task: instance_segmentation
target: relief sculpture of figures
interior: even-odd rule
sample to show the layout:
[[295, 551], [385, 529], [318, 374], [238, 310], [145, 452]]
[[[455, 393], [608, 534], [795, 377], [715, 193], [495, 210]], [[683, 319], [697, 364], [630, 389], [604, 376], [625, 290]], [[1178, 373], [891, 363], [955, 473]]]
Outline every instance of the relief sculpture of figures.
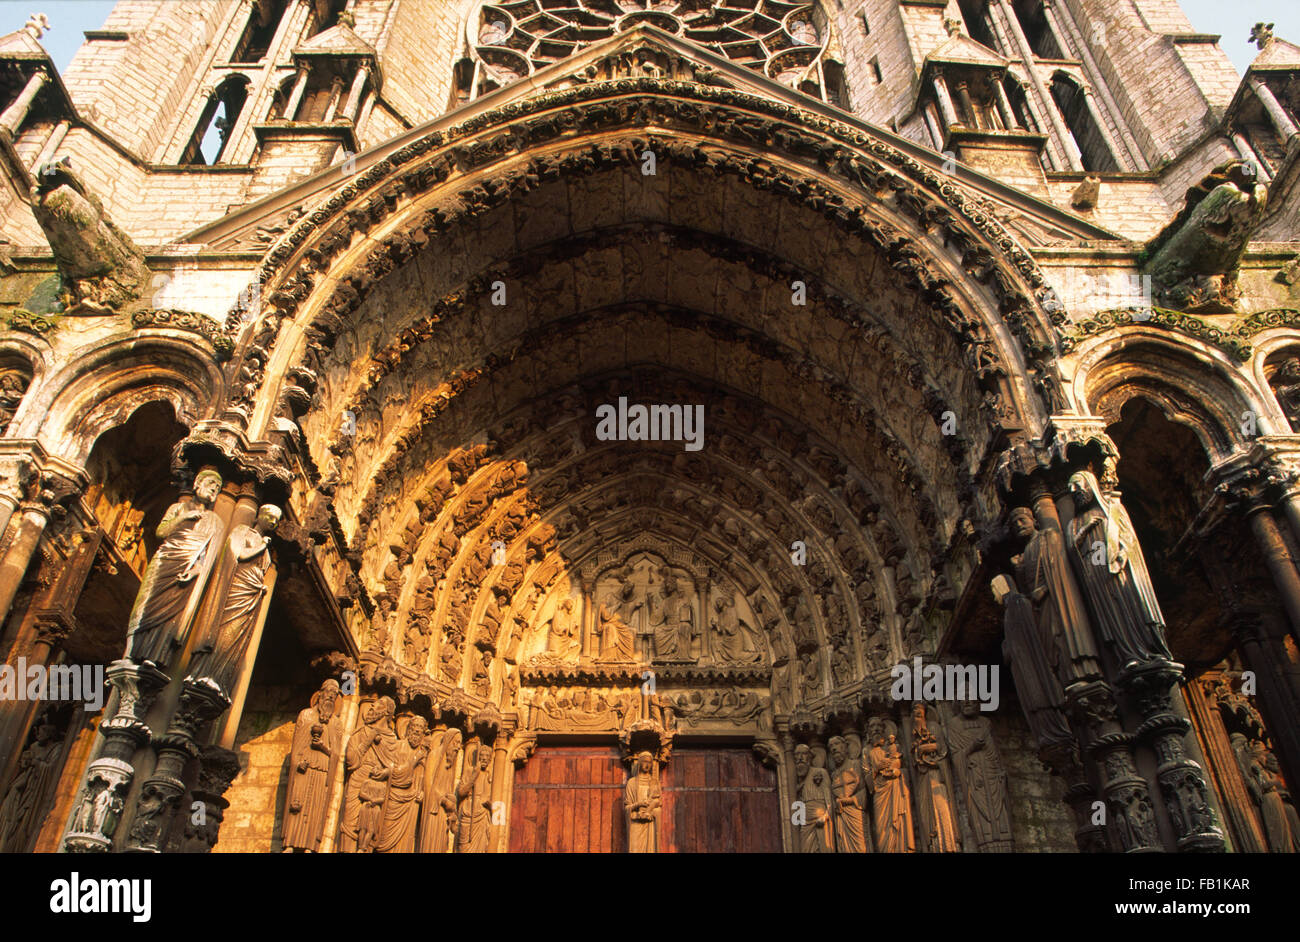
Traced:
[[1261, 740], [1248, 740], [1244, 733], [1232, 733], [1231, 742], [1249, 794], [1259, 812], [1269, 849], [1272, 853], [1300, 853], [1300, 822], [1286, 786], [1280, 774], [1276, 758]]
[[635, 654], [635, 635], [631, 621], [643, 606], [643, 601], [635, 598], [636, 587], [629, 574], [623, 574], [623, 581], [616, 593], [600, 604], [598, 615], [598, 659], [602, 661], [633, 661]]
[[692, 656], [691, 648], [695, 630], [695, 617], [692, 594], [684, 591], [676, 573], [668, 567], [660, 567], [659, 574], [662, 580], [662, 592], [651, 595], [650, 604], [655, 657], [659, 660], [690, 660]]
[[954, 771], [964, 793], [964, 800], [971, 827], [980, 852], [1009, 852], [1014, 849], [1010, 821], [1005, 771], [993, 739], [990, 721], [980, 713], [978, 703], [973, 700], [963, 700], [957, 715], [948, 722], [947, 735]]
[[836, 851], [840, 853], [864, 853], [873, 850], [870, 834], [865, 825], [864, 812], [866, 800], [866, 785], [859, 770], [858, 757], [851, 754], [849, 740], [841, 736], [832, 736], [828, 742], [828, 752], [833, 767], [831, 783], [835, 802], [834, 833]]
[[163, 541], [147, 567], [128, 623], [127, 656], [137, 663], [151, 662], [163, 668], [170, 662], [201, 594], [216, 553], [216, 541], [222, 525], [220, 519], [211, 508], [222, 486], [222, 479], [216, 471], [206, 470], [198, 473], [193, 486], [193, 494], [172, 505], [166, 512], [156, 532]]
[[636, 754], [634, 768], [624, 788], [624, 807], [628, 824], [628, 849], [630, 853], [653, 853], [657, 851], [657, 830], [661, 801], [660, 787], [654, 758], [648, 750]]
[[1069, 487], [1077, 509], [1069, 527], [1069, 538], [1074, 550], [1074, 560], [1094, 622], [1103, 640], [1111, 646], [1119, 663], [1126, 668], [1156, 659], [1173, 660], [1165, 636], [1164, 621], [1133, 526], [1121, 502], [1104, 494], [1092, 471], [1080, 471], [1070, 476]]
[[450, 839], [457, 829], [455, 792], [457, 764], [462, 744], [462, 735], [459, 729], [452, 728], [445, 733], [439, 749], [432, 753], [427, 761], [424, 788], [424, 800], [421, 815], [419, 849], [421, 853], [446, 853], [453, 844]]
[[284, 851], [316, 852], [319, 848], [329, 801], [330, 784], [338, 756], [342, 733], [337, 707], [340, 690], [337, 680], [327, 679], [312, 697], [310, 706], [299, 714], [295, 725], [289, 760], [289, 782], [286, 794], [283, 840]]
[[209, 633], [198, 641], [189, 673], [201, 682], [205, 682], [230, 698], [252, 636], [256, 630], [267, 589], [266, 574], [272, 562], [269, 546], [272, 534], [281, 519], [281, 509], [270, 504], [259, 507], [254, 528], [241, 524], [233, 527], [227, 540], [228, 548], [235, 564], [222, 612]]
[[42, 806], [51, 793], [60, 766], [63, 744], [57, 737], [57, 730], [48, 713], [40, 715], [34, 724], [33, 740], [21, 754], [16, 772], [8, 785], [8, 789], [0, 806], [0, 853], [21, 853], [26, 851], [43, 819]]
[[831, 810], [834, 805], [830, 777], [825, 768], [813, 765], [813, 754], [810, 747], [801, 743], [794, 749], [794, 767], [798, 800], [802, 803], [802, 821], [797, 824], [798, 829], [799, 849], [801, 853], [834, 853], [836, 844], [834, 819]]
[[1062, 687], [1074, 681], [1100, 676], [1100, 670], [1082, 601], [1072, 587], [1069, 557], [1063, 535], [1055, 528], [1039, 529], [1031, 510], [1025, 506], [1012, 509], [1009, 521], [1013, 534], [1023, 545], [1022, 554], [1016, 560], [1016, 579], [1035, 612], [1039, 642]]
[[926, 706], [922, 701], [915, 701], [913, 707], [912, 754], [917, 774], [916, 792], [922, 827], [920, 831], [926, 852], [935, 853], [957, 852], [960, 846], [953, 805], [943, 776], [942, 761], [947, 755], [945, 746], [938, 734], [929, 728]]
[[743, 622], [738, 613], [735, 596], [729, 593], [722, 593], [714, 601], [714, 615], [712, 640], [714, 657], [718, 662], [740, 664], [752, 662], [761, 655], [754, 642], [753, 628]]
[[902, 758], [893, 723], [874, 716], [867, 724], [867, 740], [871, 744], [863, 759], [864, 769], [871, 783], [877, 847], [881, 853], [909, 853], [915, 851], [909, 792], [903, 772]]
[[364, 722], [351, 736], [346, 747], [346, 767], [350, 775], [345, 791], [339, 845], [340, 852], [370, 852], [382, 817], [382, 806], [387, 794], [386, 781], [396, 748], [397, 738], [393, 725], [395, 702], [386, 695], [366, 708]]
[[577, 655], [581, 643], [579, 635], [580, 623], [574, 613], [575, 604], [573, 598], [566, 598], [560, 603], [548, 624], [549, 630], [547, 642], [547, 653], [557, 658], [568, 660]]
[[488, 851], [492, 818], [491, 787], [491, 768], [492, 747], [479, 741], [472, 754], [467, 753], [465, 767], [456, 790], [458, 805], [458, 822], [456, 842], [456, 853], [483, 853]]
[[425, 799], [423, 786], [426, 758], [429, 752], [426, 743], [427, 724], [423, 717], [415, 716], [408, 721], [405, 738], [397, 743], [388, 778], [388, 789], [383, 809], [381, 829], [373, 850], [379, 853], [411, 853], [415, 851], [420, 809]]

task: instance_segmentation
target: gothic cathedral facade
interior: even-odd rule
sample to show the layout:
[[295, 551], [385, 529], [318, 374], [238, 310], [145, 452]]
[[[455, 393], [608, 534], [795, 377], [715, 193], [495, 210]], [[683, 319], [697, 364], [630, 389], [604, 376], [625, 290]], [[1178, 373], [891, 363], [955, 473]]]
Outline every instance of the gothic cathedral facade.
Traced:
[[0, 40], [0, 851], [268, 852], [755, 851], [871, 853], [1300, 851], [1300, 335], [1300, 49], [1261, 22], [1245, 79], [1172, 0], [121, 0], [61, 73], [43, 48], [43, 16]]

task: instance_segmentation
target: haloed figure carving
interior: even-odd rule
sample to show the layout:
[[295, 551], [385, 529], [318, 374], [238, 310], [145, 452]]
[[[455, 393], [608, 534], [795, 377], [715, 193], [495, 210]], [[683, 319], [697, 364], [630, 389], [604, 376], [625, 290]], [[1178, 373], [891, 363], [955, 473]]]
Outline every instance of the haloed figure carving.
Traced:
[[290, 771], [286, 798], [283, 843], [285, 852], [297, 851], [312, 852], [318, 851], [329, 800], [329, 790], [342, 736], [340, 720], [336, 713], [340, 688], [336, 680], [327, 679], [312, 697], [311, 706], [300, 713], [296, 722], [290, 754]]
[[855, 756], [850, 755], [849, 741], [842, 736], [832, 736], [828, 742], [828, 750], [833, 768], [831, 784], [835, 800], [835, 850], [841, 853], [862, 853], [871, 850], [871, 839], [864, 822], [864, 808], [866, 797], [866, 789]]
[[922, 826], [921, 832], [926, 851], [933, 853], [955, 852], [960, 849], [953, 813], [953, 806], [943, 777], [941, 764], [946, 755], [946, 749], [938, 735], [929, 728], [926, 707], [923, 701], [915, 701], [912, 712], [913, 722], [912, 753], [917, 773], [917, 796]]
[[423, 717], [415, 716], [408, 721], [405, 739], [398, 742], [394, 751], [394, 763], [389, 771], [388, 790], [383, 810], [383, 824], [374, 850], [379, 853], [411, 853], [415, 850], [420, 806], [424, 800], [423, 786], [425, 761], [429, 751], [425, 743], [427, 724]]
[[457, 826], [455, 784], [456, 768], [462, 743], [462, 735], [460, 730], [452, 728], [445, 733], [440, 749], [431, 756], [426, 766], [419, 846], [420, 853], [445, 853], [452, 846], [448, 836], [454, 835]]
[[1165, 639], [1164, 622], [1133, 526], [1121, 502], [1103, 494], [1095, 475], [1089, 471], [1080, 471], [1070, 476], [1069, 487], [1077, 510], [1069, 526], [1069, 537], [1074, 549], [1074, 559], [1096, 627], [1106, 643], [1112, 647], [1119, 663], [1126, 667], [1157, 659], [1173, 660]]
[[382, 806], [387, 794], [388, 769], [392, 766], [397, 740], [393, 725], [395, 702], [385, 695], [366, 709], [364, 725], [353, 731], [346, 748], [346, 767], [350, 775], [344, 795], [343, 815], [340, 829], [339, 848], [341, 852], [370, 852], [382, 815]]
[[184, 497], [168, 509], [156, 531], [162, 542], [146, 569], [128, 624], [127, 657], [137, 663], [150, 662], [166, 668], [201, 594], [215, 555], [215, 542], [221, 528], [221, 521], [211, 508], [223, 484], [220, 475], [212, 470], [204, 470], [195, 478], [192, 495]]
[[660, 789], [653, 756], [646, 750], [636, 755], [634, 769], [625, 786], [624, 793], [624, 805], [628, 823], [628, 850], [632, 853], [653, 853], [657, 851], [657, 824], [661, 802]]
[[799, 845], [801, 853], [830, 853], [835, 851], [834, 821], [832, 816], [833, 798], [830, 779], [826, 769], [813, 765], [813, 754], [811, 748], [805, 744], [799, 744], [794, 751], [794, 763], [798, 799], [802, 802], [803, 821], [799, 826]]
[[915, 850], [909, 794], [903, 774], [902, 759], [892, 723], [887, 723], [874, 717], [868, 724], [868, 739], [871, 745], [863, 763], [872, 783], [872, 800], [879, 851], [886, 853], [909, 853]]
[[234, 526], [226, 542], [235, 565], [221, 614], [215, 625], [198, 643], [190, 670], [192, 676], [213, 686], [229, 698], [251, 639], [256, 629], [267, 591], [266, 574], [271, 565], [270, 535], [279, 524], [282, 514], [278, 507], [268, 504], [260, 507], [253, 527], [243, 524]]

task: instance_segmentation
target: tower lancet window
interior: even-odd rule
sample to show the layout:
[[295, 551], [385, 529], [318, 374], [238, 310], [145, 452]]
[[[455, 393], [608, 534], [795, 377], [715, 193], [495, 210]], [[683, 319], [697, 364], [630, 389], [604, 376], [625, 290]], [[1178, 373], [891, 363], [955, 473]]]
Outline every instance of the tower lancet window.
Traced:
[[231, 61], [244, 63], [259, 62], [267, 55], [276, 33], [288, 7], [288, 0], [253, 0], [249, 17], [239, 41], [231, 57]]
[[231, 76], [223, 81], [213, 92], [204, 108], [199, 122], [180, 160], [181, 164], [213, 165], [223, 160], [231, 134], [247, 100], [249, 82], [245, 76]]

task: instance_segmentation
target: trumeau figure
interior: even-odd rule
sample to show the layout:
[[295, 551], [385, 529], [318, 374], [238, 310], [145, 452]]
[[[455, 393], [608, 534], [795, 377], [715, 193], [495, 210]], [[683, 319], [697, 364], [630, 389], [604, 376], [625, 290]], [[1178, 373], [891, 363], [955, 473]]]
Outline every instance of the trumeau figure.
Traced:
[[971, 828], [980, 852], [1010, 852], [1013, 848], [1006, 784], [1006, 774], [993, 739], [990, 720], [980, 713], [978, 703], [972, 699], [961, 702], [959, 714], [951, 718], [947, 725], [947, 736], [954, 770], [962, 790]]
[[280, 508], [268, 504], [259, 508], [254, 528], [241, 524], [233, 527], [227, 539], [228, 549], [235, 563], [224, 605], [215, 625], [199, 640], [189, 669], [192, 676], [212, 684], [229, 698], [232, 694], [232, 687], [238, 677], [250, 641], [257, 627], [267, 589], [266, 574], [272, 562], [269, 546], [272, 533], [281, 519]]
[[21, 755], [16, 773], [8, 784], [8, 789], [0, 806], [0, 853], [24, 853], [42, 823], [44, 803], [55, 783], [64, 744], [57, 737], [57, 729], [46, 712], [39, 717], [34, 724], [34, 738]]
[[458, 805], [458, 824], [455, 850], [459, 853], [483, 853], [488, 851], [492, 818], [491, 789], [491, 768], [492, 747], [479, 741], [475, 746], [473, 754], [467, 752], [465, 766], [456, 790]]
[[428, 749], [426, 741], [427, 724], [423, 717], [415, 716], [408, 721], [405, 738], [396, 744], [393, 763], [388, 775], [388, 790], [383, 809], [381, 830], [374, 849], [379, 853], [414, 853], [416, 845], [420, 808], [425, 799], [423, 782]]
[[340, 720], [336, 713], [340, 689], [337, 681], [328, 678], [312, 697], [310, 706], [299, 714], [295, 725], [289, 760], [289, 780], [286, 793], [283, 838], [284, 851], [318, 851], [329, 801], [330, 784], [337, 759], [342, 735]]
[[653, 853], [657, 851], [657, 827], [661, 802], [661, 796], [655, 760], [649, 751], [642, 751], [636, 755], [633, 769], [624, 788], [624, 807], [628, 824], [628, 852], [633, 853]]
[[195, 478], [193, 494], [183, 498], [168, 509], [157, 529], [157, 535], [163, 540], [146, 570], [128, 623], [127, 656], [138, 663], [151, 662], [163, 667], [169, 663], [198, 602], [216, 553], [216, 539], [223, 524], [211, 508], [222, 486], [222, 479], [216, 471], [204, 470]]
[[961, 848], [954, 816], [954, 809], [942, 772], [942, 761], [946, 756], [946, 749], [938, 734], [929, 728], [926, 706], [922, 701], [915, 701], [913, 707], [912, 754], [917, 774], [916, 792], [922, 825], [921, 834], [925, 849], [931, 853], [956, 852]]
[[871, 784], [877, 847], [881, 853], [909, 853], [915, 850], [909, 793], [903, 771], [902, 759], [892, 723], [874, 716], [868, 723], [867, 734], [869, 749], [865, 751], [863, 765]]
[[1155, 659], [1173, 660], [1165, 639], [1164, 622], [1131, 521], [1121, 502], [1102, 493], [1096, 477], [1091, 471], [1080, 471], [1070, 476], [1069, 487], [1077, 509], [1069, 527], [1069, 538], [1074, 550], [1074, 560], [1095, 626], [1103, 640], [1112, 647], [1119, 663], [1126, 667]]
[[432, 752], [426, 764], [419, 844], [420, 853], [445, 853], [453, 846], [452, 839], [457, 827], [455, 786], [457, 767], [462, 741], [461, 731], [454, 728], [445, 733], [440, 747]]
[[830, 776], [826, 769], [813, 764], [813, 754], [810, 747], [801, 743], [794, 749], [794, 766], [798, 800], [802, 802], [803, 822], [797, 825], [799, 849], [803, 853], [834, 853], [836, 846], [835, 823], [832, 811], [834, 804]]
[[1032, 511], [1026, 507], [1017, 507], [1011, 513], [1009, 522], [1013, 533], [1024, 545], [1023, 553], [1015, 560], [1017, 582], [1032, 605], [1040, 645], [1062, 687], [1076, 680], [1101, 676], [1085, 613], [1079, 605], [1077, 594], [1071, 590], [1070, 564], [1064, 539], [1056, 529], [1038, 529]]
[[397, 743], [393, 722], [396, 703], [386, 695], [366, 709], [364, 724], [352, 733], [346, 748], [346, 765], [350, 776], [345, 790], [342, 822], [340, 828], [339, 848], [341, 852], [370, 852], [382, 819], [382, 806], [387, 794], [387, 780]]
[[832, 736], [828, 742], [828, 751], [832, 766], [831, 785], [835, 801], [834, 834], [836, 851], [842, 853], [863, 853], [873, 850], [870, 834], [865, 825], [864, 812], [866, 801], [866, 786], [860, 771], [856, 756], [851, 754], [849, 740], [841, 736]]

